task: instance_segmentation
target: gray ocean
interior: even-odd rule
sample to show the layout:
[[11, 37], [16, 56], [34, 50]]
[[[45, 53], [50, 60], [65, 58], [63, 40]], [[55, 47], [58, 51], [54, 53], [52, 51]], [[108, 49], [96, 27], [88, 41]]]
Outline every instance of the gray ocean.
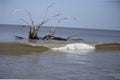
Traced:
[[[120, 31], [114, 30], [108, 30], [90, 29], [70, 28], [57, 27], [55, 35], [61, 37], [66, 38], [75, 33], [79, 33], [79, 35], [77, 36], [72, 37], [70, 40], [66, 41], [45, 40], [29, 40], [28, 37], [28, 30], [29, 28], [24, 26], [18, 25], [0, 25], [0, 79], [30, 79], [51, 80], [120, 80]], [[51, 28], [52, 27], [50, 27], [45, 26], [40, 29], [39, 36], [42, 37], [46, 35]], [[24, 37], [24, 39], [16, 39], [15, 35]]]

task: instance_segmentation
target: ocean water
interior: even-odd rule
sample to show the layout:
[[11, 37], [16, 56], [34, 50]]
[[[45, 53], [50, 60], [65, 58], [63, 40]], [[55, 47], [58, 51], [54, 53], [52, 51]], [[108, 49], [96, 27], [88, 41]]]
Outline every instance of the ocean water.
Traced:
[[[56, 28], [56, 34], [54, 35], [66, 38], [74, 33], [79, 33], [79, 36], [76, 36], [71, 39], [67, 41], [63, 41], [45, 40], [47, 41], [39, 40], [30, 40], [27, 38], [28, 32], [28, 28], [23, 26], [15, 25], [0, 25], [0, 74], [0, 78], [3, 79], [31, 79], [52, 80], [120, 80], [120, 31], [110, 30], [105, 30], [89, 29], [69, 28]], [[47, 33], [50, 29], [50, 27], [45, 27], [41, 28], [41, 33], [40, 31], [39, 36], [43, 36], [47, 34]], [[14, 37], [15, 35], [22, 36], [26, 39], [19, 40]]]
[[[79, 36], [74, 37], [71, 39], [78, 39], [78, 41], [82, 39], [85, 41], [92, 42], [120, 42], [120, 31], [110, 30], [105, 30], [91, 29], [87, 29], [71, 28], [64, 28], [58, 27], [57, 26], [55, 35], [58, 36], [65, 38], [66, 38], [75, 33], [79, 33]], [[28, 32], [29, 28], [28, 27], [11, 25], [0, 25], [0, 33], [1, 39], [0, 37], [0, 42], [16, 42], [18, 41], [19, 43], [19, 40], [15, 39], [14, 35], [15, 37], [15, 35], [24, 37], [25, 38], [26, 38], [27, 43], [28, 42], [27, 37], [28, 39]], [[39, 32], [39, 36], [41, 37], [46, 35], [51, 28], [49, 27], [43, 27]], [[25, 39], [24, 38], [23, 42], [25, 41]]]

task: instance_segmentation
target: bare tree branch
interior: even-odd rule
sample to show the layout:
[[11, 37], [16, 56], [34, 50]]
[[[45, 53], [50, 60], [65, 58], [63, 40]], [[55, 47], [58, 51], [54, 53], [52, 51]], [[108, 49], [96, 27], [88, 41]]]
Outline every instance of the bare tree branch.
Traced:
[[62, 20], [68, 20], [68, 18], [60, 18], [58, 21], [59, 24]]
[[56, 25], [53, 27], [55, 28], [60, 24], [61, 20], [68, 20], [68, 18], [62, 18], [58, 19], [58, 21]]
[[[58, 20], [58, 24], [59, 23], [63, 20], [67, 20], [71, 18], [61, 18]], [[74, 18], [73, 16], [72, 19], [76, 20], [75, 16]]]
[[68, 37], [67, 40], [75, 36], [78, 36], [80, 34], [78, 33], [74, 33]]
[[47, 35], [49, 35], [54, 36], [55, 34], [55, 30], [56, 28], [59, 24], [61, 20], [67, 20], [69, 18], [60, 18], [55, 26], [54, 25], [52, 29], [51, 27], [51, 29], [48, 33]]
[[50, 8], [56, 3], [52, 3], [52, 4], [48, 6], [45, 12], [43, 20], [43, 22], [46, 18], [47, 13], [49, 8]]
[[35, 26], [35, 25], [30, 12], [26, 10], [23, 11], [27, 12], [30, 18], [32, 25]]
[[22, 21], [28, 25], [30, 25], [27, 21], [22, 18], [20, 20]]
[[55, 35], [55, 31], [56, 27], [55, 26], [52, 28], [51, 29], [48, 33], [47, 35], [55, 36], [53, 35]]
[[59, 13], [55, 15], [49, 18], [48, 18], [45, 20], [41, 22], [37, 25], [39, 29], [43, 24], [45, 24], [46, 23], [53, 18], [57, 17], [61, 15], [60, 13]]

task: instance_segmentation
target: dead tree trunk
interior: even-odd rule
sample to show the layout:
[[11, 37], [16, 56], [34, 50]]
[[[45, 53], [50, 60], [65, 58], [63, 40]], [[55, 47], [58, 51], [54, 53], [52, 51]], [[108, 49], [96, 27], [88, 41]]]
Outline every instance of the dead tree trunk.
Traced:
[[36, 29], [34, 26], [33, 30], [30, 26], [29, 37], [29, 39], [39, 39], [38, 34], [38, 30], [39, 30], [36, 26]]

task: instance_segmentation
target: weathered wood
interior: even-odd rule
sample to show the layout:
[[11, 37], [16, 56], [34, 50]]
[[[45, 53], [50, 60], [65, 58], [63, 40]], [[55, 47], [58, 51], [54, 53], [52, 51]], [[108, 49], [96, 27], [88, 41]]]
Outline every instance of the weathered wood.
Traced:
[[16, 36], [16, 35], [14, 36], [18, 39], [24, 39], [24, 38], [20, 36]]
[[47, 35], [43, 37], [42, 40], [58, 40], [67, 41], [67, 39], [60, 37], [58, 37], [50, 35]]
[[[54, 15], [48, 18], [46, 18], [47, 13], [48, 9], [54, 5], [54, 3], [49, 6], [47, 8], [45, 12], [43, 20], [38, 23], [39, 24], [34, 24], [34, 22], [32, 18], [31, 12], [27, 10], [24, 10], [28, 15], [31, 22], [31, 24], [30, 24], [25, 20], [22, 18], [21, 17], [21, 21], [22, 21], [27, 25], [29, 26], [28, 38], [31, 39], [37, 39], [37, 40], [41, 38], [38, 36], [38, 33], [41, 27], [46, 23], [52, 19], [61, 15], [60, 13]], [[49, 39], [56, 40], [64, 40], [65, 41], [71, 38], [73, 36], [71, 36], [67, 38], [65, 38], [54, 36], [55, 32], [56, 25], [55, 27], [54, 25], [54, 28], [50, 31], [49, 32], [49, 33], [41, 39], [46, 40], [51, 40]], [[67, 20], [69, 18], [62, 18], [58, 19], [57, 25], [61, 23], [60, 22], [63, 20]], [[14, 36], [19, 39], [23, 39], [25, 38], [18, 36]]]
[[32, 27], [30, 27], [29, 34], [29, 39], [39, 39], [38, 34], [38, 30], [40, 30], [36, 27], [34, 25], [32, 29]]

